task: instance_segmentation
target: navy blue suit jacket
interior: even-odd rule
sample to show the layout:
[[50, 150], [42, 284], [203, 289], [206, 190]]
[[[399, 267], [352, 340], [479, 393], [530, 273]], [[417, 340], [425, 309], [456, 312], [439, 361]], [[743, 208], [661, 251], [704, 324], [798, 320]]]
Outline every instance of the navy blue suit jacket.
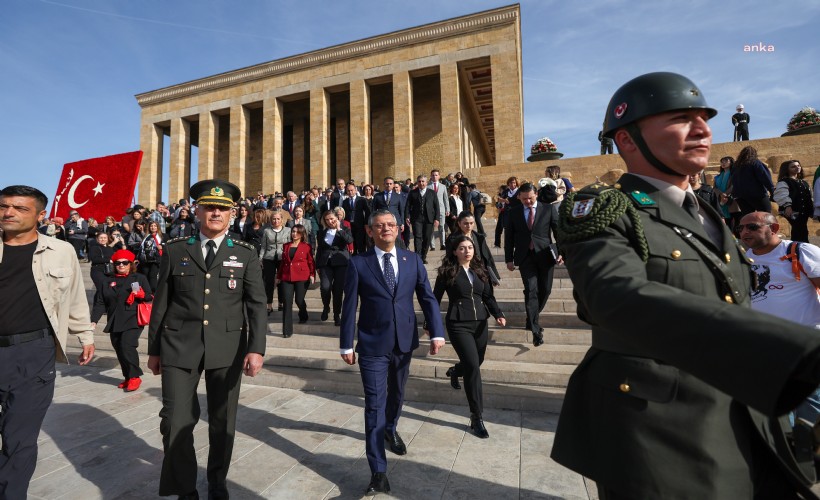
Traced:
[[[425, 267], [417, 254], [397, 247], [398, 277], [395, 296], [389, 291], [374, 250], [352, 257], [346, 273], [340, 337], [340, 349], [353, 349], [354, 334], [358, 333], [358, 340], [355, 349], [360, 355], [378, 356], [390, 354], [398, 342], [398, 350], [407, 354], [419, 346], [419, 341], [414, 302], [414, 293], [418, 299], [429, 327], [430, 336], [444, 338], [444, 331], [438, 302], [432, 292]], [[356, 314], [359, 300], [361, 300], [361, 312], [357, 325]]]
[[404, 193], [391, 193], [389, 206], [387, 203], [386, 198], [386, 194], [384, 191], [374, 195], [373, 204], [373, 211], [381, 209], [387, 209], [395, 216], [399, 225], [403, 225], [405, 220], [405, 203], [406, 199]]

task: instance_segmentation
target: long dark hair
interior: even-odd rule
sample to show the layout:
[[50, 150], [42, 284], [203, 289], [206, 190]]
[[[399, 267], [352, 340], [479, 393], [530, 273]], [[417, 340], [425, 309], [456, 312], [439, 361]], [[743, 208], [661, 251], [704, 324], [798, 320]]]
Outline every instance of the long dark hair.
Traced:
[[[734, 168], [735, 160], [730, 156], [725, 156], [720, 159], [720, 168], [721, 172], [727, 170], [730, 172], [732, 172]], [[725, 170], [723, 167], [723, 163], [725, 160], [728, 164], [728, 166]]]
[[747, 146], [742, 149], [738, 155], [736, 162], [736, 166], [744, 166], [754, 164], [755, 161], [758, 160], [757, 150], [751, 146]]
[[[797, 160], [791, 159], [793, 160], [788, 160], [784, 162], [780, 165], [777, 181], [781, 181], [782, 180], [790, 177], [789, 173], [789, 169], [792, 163], [801, 163]], [[803, 179], [804, 175], [803, 174], [802, 167], [796, 178], [798, 179]]]
[[455, 254], [455, 251], [462, 242], [468, 241], [474, 246], [474, 253], [469, 266], [476, 276], [485, 283], [489, 283], [489, 276], [477, 250], [477, 246], [471, 238], [465, 235], [460, 235], [453, 238], [449, 243], [450, 247], [442, 259], [442, 263], [438, 270], [437, 279], [444, 279], [448, 286], [453, 284], [461, 267]]

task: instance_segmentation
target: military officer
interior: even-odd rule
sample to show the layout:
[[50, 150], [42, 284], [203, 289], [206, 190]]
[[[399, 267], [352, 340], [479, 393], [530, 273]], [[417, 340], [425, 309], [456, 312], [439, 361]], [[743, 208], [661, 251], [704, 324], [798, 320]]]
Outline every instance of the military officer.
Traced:
[[568, 195], [560, 210], [558, 237], [575, 290], [579, 316], [592, 326], [592, 347], [569, 380], [552, 452], [554, 460], [597, 482], [601, 500], [649, 498], [769, 499], [814, 498], [787, 452], [779, 455], [773, 446], [784, 445], [775, 417], [793, 408], [817, 386], [820, 339], [815, 330], [749, 309], [750, 264], [716, 211], [706, 204], [698, 204], [686, 177], [708, 165], [712, 135], [707, 121], [716, 114], [693, 81], [674, 73], [649, 73], [624, 84], [613, 96], [606, 111], [604, 134], [614, 139], [629, 171], [613, 186], [593, 185]]
[[179, 238], [168, 241], [161, 262], [158, 291], [155, 296], [148, 337], [149, 369], [162, 377], [163, 408], [160, 413], [165, 456], [163, 461], [159, 490], [160, 495], [178, 495], [182, 498], [198, 498], [196, 487], [197, 466], [192, 431], [201, 414], [196, 392], [201, 373], [205, 372], [209, 421], [210, 445], [207, 470], [210, 498], [227, 498], [226, 478], [232, 454], [241, 373], [254, 377], [261, 368], [265, 350], [266, 320], [265, 294], [260, 264], [254, 246], [226, 236], [229, 227], [231, 208], [241, 197], [238, 186], [220, 180], [204, 180], [190, 187], [190, 196], [197, 201], [196, 214], [201, 225], [199, 237]]

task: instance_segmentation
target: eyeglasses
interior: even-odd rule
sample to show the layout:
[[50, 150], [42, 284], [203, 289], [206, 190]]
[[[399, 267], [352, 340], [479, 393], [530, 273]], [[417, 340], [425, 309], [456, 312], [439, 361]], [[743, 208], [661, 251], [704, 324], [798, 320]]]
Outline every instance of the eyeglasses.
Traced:
[[750, 231], [756, 231], [765, 226], [769, 226], [772, 225], [768, 223], [762, 224], [751, 223], [747, 224], [740, 224], [736, 225], [738, 233], [744, 231], [742, 230], [746, 229]]
[[121, 236], [121, 234], [119, 233], [112, 233], [112, 236], [117, 237]]
[[124, 260], [126, 261], [115, 261], [114, 264], [116, 266], [126, 266], [130, 265], [130, 261]]
[[378, 230], [385, 228], [391, 229], [395, 229], [398, 225], [394, 223], [379, 223], [377, 224], [372, 224], [371, 228]]

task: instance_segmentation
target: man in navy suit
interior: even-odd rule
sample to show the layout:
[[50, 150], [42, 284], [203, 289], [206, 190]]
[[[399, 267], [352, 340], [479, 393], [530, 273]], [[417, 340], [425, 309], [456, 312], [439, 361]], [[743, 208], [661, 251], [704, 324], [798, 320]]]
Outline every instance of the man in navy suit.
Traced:
[[345, 218], [351, 225], [351, 230], [354, 240], [354, 246], [355, 254], [360, 254], [366, 252], [366, 242], [365, 225], [370, 214], [370, 210], [364, 197], [359, 194], [354, 184], [350, 183], [346, 187], [347, 196], [343, 201], [341, 205], [345, 212]]
[[[404, 194], [396, 190], [397, 185], [392, 177], [386, 177], [383, 182], [383, 191], [374, 196], [373, 205], [373, 211], [385, 209], [391, 212], [399, 222], [399, 235], [403, 234], [406, 228], [404, 224], [405, 214], [405, 204], [406, 198]], [[402, 238], [402, 242], [406, 248], [407, 241]]]
[[[418, 255], [394, 246], [398, 231], [397, 218], [387, 210], [377, 210], [371, 215], [367, 231], [374, 241], [375, 247], [366, 253], [351, 258], [346, 275], [340, 334], [340, 351], [342, 359], [349, 365], [355, 364], [354, 335], [359, 336], [355, 351], [359, 353], [360, 371], [365, 393], [365, 415], [366, 453], [372, 476], [366, 495], [390, 492], [386, 474], [387, 467], [384, 442], [388, 441], [392, 452], [401, 455], [406, 454], [406, 447], [397, 431], [397, 423], [402, 409], [404, 389], [413, 352], [419, 345], [418, 328], [414, 307], [414, 292], [422, 308], [431, 338], [430, 354], [435, 355], [444, 344], [444, 335], [439, 306], [432, 292], [424, 265]], [[359, 321], [356, 325], [356, 311], [360, 298], [362, 303]]]

